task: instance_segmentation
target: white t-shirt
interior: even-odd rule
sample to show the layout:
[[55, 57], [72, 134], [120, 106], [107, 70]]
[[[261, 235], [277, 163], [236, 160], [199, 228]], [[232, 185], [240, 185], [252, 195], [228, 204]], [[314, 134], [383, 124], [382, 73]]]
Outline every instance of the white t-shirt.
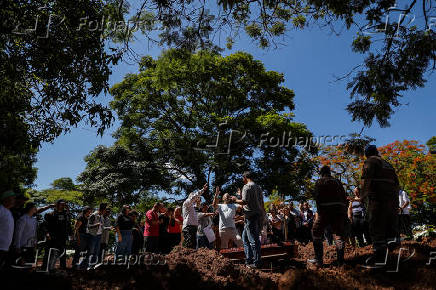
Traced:
[[0, 250], [3, 251], [8, 251], [12, 241], [14, 230], [14, 220], [12, 214], [9, 209], [5, 208], [4, 206], [0, 204]]
[[235, 223], [234, 216], [235, 218], [236, 210], [237, 206], [234, 204], [218, 204], [219, 222], [219, 229], [220, 231], [226, 228], [236, 228]]
[[14, 242], [14, 248], [20, 249], [23, 247], [34, 247], [36, 243], [37, 220], [33, 217], [31, 217], [27, 214], [25, 214], [18, 219], [15, 225]]
[[183, 229], [188, 225], [198, 226], [198, 220], [197, 213], [194, 206], [195, 204], [195, 198], [200, 195], [204, 192], [201, 190], [198, 191], [190, 193], [188, 197], [184, 202], [182, 206], [183, 224], [182, 230]]
[[[97, 211], [90, 216], [89, 221], [87, 227], [87, 232], [92, 235], [94, 236], [97, 235], [101, 235], [103, 231], [103, 227], [104, 219], [102, 215]], [[99, 224], [97, 227], [96, 224]]]
[[[399, 206], [401, 207], [407, 202], [409, 202], [409, 204], [403, 209], [402, 214], [410, 214], [410, 207], [411, 209], [410, 201], [407, 194], [404, 190], [400, 190], [399, 193]], [[401, 215], [401, 212], [400, 213]]]

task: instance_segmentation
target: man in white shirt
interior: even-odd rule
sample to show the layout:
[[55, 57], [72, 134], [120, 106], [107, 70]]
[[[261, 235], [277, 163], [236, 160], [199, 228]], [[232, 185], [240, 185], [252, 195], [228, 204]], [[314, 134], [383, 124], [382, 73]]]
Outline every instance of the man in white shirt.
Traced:
[[410, 201], [408, 197], [407, 192], [401, 189], [400, 188], [399, 195], [399, 214], [400, 234], [401, 234], [407, 235], [405, 236], [410, 237], [413, 235], [411, 230], [410, 219]]
[[233, 241], [237, 247], [242, 247], [242, 239], [237, 233], [235, 222], [235, 217], [237, 208], [241, 206], [232, 203], [231, 197], [227, 192], [223, 196], [223, 203], [218, 205], [218, 197], [220, 193], [219, 187], [217, 187], [214, 199], [213, 208], [218, 210], [219, 218], [219, 233], [221, 240], [221, 248], [226, 249], [230, 241]]
[[98, 211], [94, 212], [89, 218], [87, 227], [87, 231], [90, 236], [89, 253], [89, 257], [88, 255], [87, 259], [91, 266], [91, 262], [95, 261], [94, 265], [99, 259], [98, 255], [100, 251], [100, 243], [104, 225], [104, 214], [107, 207], [107, 203], [101, 203]]
[[14, 230], [14, 221], [11, 211], [10, 213], [10, 209], [14, 206], [15, 202], [15, 198], [16, 194], [13, 191], [9, 190], [4, 192], [0, 195], [0, 256], [0, 271], [4, 267], [8, 257], [8, 251], [12, 241]]
[[102, 256], [103, 251], [107, 251], [110, 233], [111, 229], [112, 229], [111, 218], [110, 219], [111, 214], [111, 210], [110, 208], [106, 208], [106, 210], [104, 214], [103, 215], [103, 231], [101, 237], [100, 243], [99, 260]]
[[37, 212], [37, 206], [31, 202], [26, 204], [23, 213], [24, 213], [17, 221], [15, 226], [14, 241], [14, 247], [16, 252], [20, 257], [22, 262], [30, 263], [34, 263], [34, 250], [37, 240], [37, 221], [34, 216]]
[[189, 248], [196, 249], [197, 245], [197, 236], [198, 218], [197, 213], [195, 210], [195, 204], [201, 199], [201, 195], [208, 190], [208, 184], [205, 184], [202, 190], [200, 190], [190, 193], [188, 197], [184, 202], [182, 208], [183, 220], [183, 224], [182, 231], [184, 240], [183, 241], [183, 246]]

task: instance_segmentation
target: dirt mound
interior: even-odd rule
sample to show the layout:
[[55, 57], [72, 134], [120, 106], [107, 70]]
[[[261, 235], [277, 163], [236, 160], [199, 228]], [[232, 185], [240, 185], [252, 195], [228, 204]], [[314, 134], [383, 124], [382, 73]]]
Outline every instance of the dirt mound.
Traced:
[[[279, 283], [279, 289], [308, 289], [312, 288], [325, 289], [436, 289], [436, 259], [429, 266], [428, 264], [431, 252], [436, 252], [436, 240], [426, 240], [420, 243], [411, 241], [402, 242], [401, 247], [396, 249], [389, 253], [386, 267], [382, 269], [369, 269], [364, 267], [366, 259], [372, 254], [372, 248], [369, 246], [357, 249], [347, 246], [345, 253], [346, 265], [338, 268], [331, 265], [336, 259], [336, 251], [334, 246], [329, 246], [325, 245], [324, 262], [326, 266], [320, 269], [315, 270], [305, 269], [292, 269], [283, 274]], [[314, 257], [312, 244], [306, 245], [299, 245], [299, 255], [296, 260], [298, 260], [303, 264], [306, 260]], [[436, 254], [432, 255], [436, 258]]]
[[235, 265], [228, 259], [213, 250], [204, 249], [194, 250], [177, 247], [169, 254], [165, 256], [154, 256], [153, 260], [158, 263], [144, 263], [128, 267], [124, 265], [103, 265], [94, 270], [88, 271], [79, 271], [67, 270], [48, 275], [42, 273], [15, 271], [7, 272], [7, 282], [4, 289], [111, 289], [220, 289], [224, 288], [229, 289], [276, 289], [281, 275], [277, 273], [266, 273], [248, 268], [244, 265]]
[[146, 265], [134, 266], [127, 270], [125, 266], [115, 266], [111, 265], [103, 266], [94, 271], [86, 272], [82, 274], [72, 273], [72, 283], [74, 289], [175, 289], [183, 289], [187, 288], [200, 289], [220, 289], [224, 287], [232, 289], [252, 289], [277, 288], [279, 278], [281, 274], [268, 274], [257, 270], [253, 270], [241, 265], [234, 265], [229, 259], [225, 258], [215, 251], [206, 249], [193, 250], [177, 247], [169, 254], [165, 256], [155, 256], [154, 260], [164, 262], [157, 265]]
[[198, 272], [204, 281], [209, 281], [225, 287], [254, 289], [273, 288], [277, 287], [277, 284], [281, 274], [275, 273], [265, 273], [261, 271], [247, 268], [245, 265], [235, 265], [228, 259], [213, 250], [204, 249], [200, 249], [196, 251], [179, 247], [173, 250], [170, 254], [166, 256], [167, 261], [170, 270], [177, 270], [182, 265], [186, 266], [190, 269]]
[[[243, 265], [238, 265], [213, 250], [201, 249], [196, 251], [178, 247], [166, 256], [155, 256], [153, 260], [161, 263], [148, 263], [132, 266], [107, 264], [92, 271], [60, 271], [49, 275], [32, 271], [12, 271], [1, 273], [2, 289], [90, 289], [94, 290], [105, 289], [260, 289], [378, 289], [435, 289], [436, 283], [436, 240], [424, 240], [420, 242], [403, 242], [401, 247], [390, 253], [387, 268], [380, 270], [368, 269], [364, 268], [366, 258], [372, 253], [371, 247], [367, 247], [356, 249], [346, 246], [346, 265], [340, 268], [329, 265], [336, 259], [335, 246], [325, 246], [325, 260], [326, 266], [318, 270], [306, 269], [306, 260], [313, 257], [313, 251], [312, 244], [304, 245], [298, 244], [299, 254], [286, 265], [286, 272], [282, 274], [249, 269]], [[434, 258], [430, 265], [426, 265], [429, 261], [430, 256]]]

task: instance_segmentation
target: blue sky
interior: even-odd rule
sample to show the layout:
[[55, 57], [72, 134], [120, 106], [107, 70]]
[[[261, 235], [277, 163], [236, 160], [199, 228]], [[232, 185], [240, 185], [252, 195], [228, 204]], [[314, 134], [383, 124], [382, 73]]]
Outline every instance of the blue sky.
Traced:
[[[344, 75], [354, 67], [362, 62], [363, 56], [351, 51], [351, 43], [354, 33], [347, 31], [338, 36], [332, 34], [327, 31], [322, 31], [317, 28], [310, 28], [303, 31], [290, 31], [285, 40], [286, 45], [277, 49], [264, 50], [257, 48], [256, 44], [244, 38], [237, 40], [231, 52], [225, 50], [224, 55], [239, 50], [248, 52], [263, 62], [268, 70], [273, 70], [283, 73], [285, 77], [284, 86], [294, 90], [295, 94], [295, 121], [305, 123], [315, 136], [328, 135], [342, 135], [360, 131], [362, 124], [358, 123], [352, 123], [350, 115], [345, 111], [345, 106], [350, 102], [349, 93], [346, 89], [346, 81], [336, 82], [334, 77]], [[54, 179], [62, 177], [70, 177], [74, 179], [83, 171], [86, 165], [83, 159], [96, 145], [111, 145], [114, 141], [111, 135], [118, 125], [116, 121], [113, 126], [101, 137], [96, 135], [96, 129], [84, 125], [74, 128], [71, 132], [56, 139], [54, 143], [44, 143], [38, 154], [36, 166], [38, 170], [38, 176], [35, 182], [35, 188], [40, 189], [48, 188]], [[380, 128], [377, 123], [363, 133], [376, 139], [376, 145], [384, 145], [397, 140], [414, 139], [424, 143], [432, 136], [436, 135], [436, 116], [435, 112], [436, 104], [436, 75], [429, 77], [425, 88], [407, 92], [402, 100], [404, 104], [410, 103], [399, 108], [391, 120], [391, 128]], [[120, 82], [127, 73], [137, 73], [137, 68], [136, 64], [121, 63], [113, 69], [113, 73], [110, 79], [110, 85]], [[156, 46], [150, 48], [145, 40], [135, 42], [133, 47], [136, 52], [142, 55], [150, 55], [156, 58], [160, 53], [160, 48]], [[103, 103], [111, 101], [111, 95], [102, 96]]]

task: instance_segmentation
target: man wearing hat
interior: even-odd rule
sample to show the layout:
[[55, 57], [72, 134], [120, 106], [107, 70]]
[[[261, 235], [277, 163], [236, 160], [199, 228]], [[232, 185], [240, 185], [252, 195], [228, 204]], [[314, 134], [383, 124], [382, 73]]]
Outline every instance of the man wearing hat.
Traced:
[[16, 194], [13, 191], [9, 190], [4, 192], [0, 195], [0, 256], [0, 271], [4, 266], [8, 257], [8, 251], [12, 241], [14, 230], [14, 220], [10, 208], [14, 207]]
[[397, 241], [398, 233], [398, 215], [397, 213], [399, 205], [398, 193], [399, 191], [399, 181], [395, 170], [391, 164], [381, 158], [375, 145], [368, 145], [365, 149], [366, 160], [365, 160], [361, 179], [361, 186], [362, 190], [361, 199], [368, 202], [368, 218], [370, 235], [373, 242], [374, 255], [367, 260], [367, 265], [371, 267], [377, 267], [385, 264], [386, 255], [388, 244]]

